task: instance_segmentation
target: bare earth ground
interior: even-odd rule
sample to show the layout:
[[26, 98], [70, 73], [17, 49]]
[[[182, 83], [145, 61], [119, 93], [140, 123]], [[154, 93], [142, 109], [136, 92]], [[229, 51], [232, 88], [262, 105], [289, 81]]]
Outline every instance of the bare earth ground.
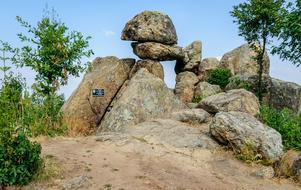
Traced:
[[[301, 189], [300, 187], [288, 180], [272, 179], [264, 179], [252, 174], [263, 166], [250, 166], [235, 159], [231, 153], [227, 153], [222, 150], [211, 152], [205, 149], [201, 149], [190, 151], [180, 150], [164, 146], [154, 146], [140, 139], [125, 141], [120, 140], [96, 141], [96, 137], [91, 136], [83, 138], [59, 138], [49, 139], [42, 142], [43, 152], [43, 156], [50, 155], [55, 158], [63, 173], [55, 179], [46, 183], [29, 185], [24, 189], [75, 189], [110, 190], [207, 190], [217, 190], [236, 189], [241, 190], [245, 189], [268, 190], [286, 190]], [[84, 179], [80, 182], [74, 182], [80, 175]]]

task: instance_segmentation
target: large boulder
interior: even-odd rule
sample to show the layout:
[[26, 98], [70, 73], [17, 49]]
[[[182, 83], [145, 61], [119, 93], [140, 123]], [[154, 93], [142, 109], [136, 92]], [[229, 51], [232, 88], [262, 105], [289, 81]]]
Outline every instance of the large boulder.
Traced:
[[175, 71], [177, 74], [184, 71], [189, 71], [193, 72], [197, 74], [199, 65], [201, 63], [202, 57], [202, 42], [200, 41], [195, 41], [183, 49], [184, 56], [182, 59], [178, 59], [176, 63], [175, 70]]
[[[258, 81], [258, 75], [251, 75], [247, 74], [245, 75], [238, 75], [232, 76], [229, 80], [229, 82], [225, 89], [227, 90], [238, 89], [243, 88], [256, 94], [258, 90], [257, 91]], [[262, 88], [263, 102], [267, 104], [269, 103], [270, 95], [271, 81], [271, 77], [268, 75], [263, 75], [262, 78]]]
[[245, 149], [250, 149], [249, 151], [254, 153], [254, 156], [259, 153], [263, 159], [273, 162], [279, 160], [283, 153], [283, 148], [281, 136], [276, 130], [265, 125], [260, 122], [254, 117], [246, 113], [240, 112], [221, 112], [216, 114], [210, 126], [210, 133], [219, 143], [230, 146], [235, 152], [243, 154]]
[[299, 152], [292, 150], [288, 150], [282, 157], [282, 158], [275, 166], [276, 175], [279, 177], [283, 177], [292, 178], [296, 180], [297, 181], [301, 182], [301, 152]]
[[214, 140], [209, 137], [209, 134], [204, 133], [200, 129], [192, 127], [189, 125], [178, 121], [167, 119], [156, 119], [156, 120], [144, 122], [139, 124], [135, 126], [131, 126], [125, 129], [125, 133], [129, 134], [132, 138], [138, 139], [145, 142], [149, 144], [158, 145], [169, 147], [192, 149], [201, 148], [206, 149], [213, 150], [219, 146]]
[[210, 113], [215, 113], [223, 111], [223, 112], [236, 111], [245, 112], [253, 116], [257, 115], [259, 112], [259, 107], [260, 107], [258, 99], [254, 94], [244, 89], [234, 89], [236, 90], [231, 90], [227, 92], [223, 92], [212, 96], [210, 96], [204, 99], [199, 103], [198, 107], [203, 109], [209, 112]]
[[143, 43], [133, 42], [132, 45], [134, 53], [140, 58], [143, 59], [149, 59], [163, 61], [175, 60], [179, 59], [183, 59], [184, 55], [182, 50], [183, 49], [177, 46], [172, 46], [161, 44], [162, 43], [148, 42]]
[[[225, 54], [222, 58], [220, 63], [220, 67], [228, 69], [232, 72], [233, 75], [238, 75], [238, 74], [242, 75], [247, 74], [251, 74], [255, 75], [258, 74], [259, 67], [256, 61], [255, 57], [257, 54], [251, 47], [249, 44], [245, 44]], [[269, 75], [269, 71], [270, 63], [269, 58], [267, 53], [265, 53], [264, 58], [263, 68], [263, 72], [264, 74]]]
[[181, 100], [186, 103], [190, 103], [192, 100], [194, 96], [194, 92], [195, 86], [198, 82], [198, 78], [194, 73], [187, 71], [185, 72], [179, 73], [176, 77], [175, 93], [180, 99]]
[[276, 108], [279, 109], [287, 108], [291, 109], [295, 112], [297, 113], [301, 113], [301, 86], [295, 83], [283, 81], [281, 80], [272, 78], [272, 82], [270, 90], [270, 96], [271, 94], [270, 102], [269, 102], [271, 106]]
[[159, 147], [163, 147], [167, 148], [169, 152], [172, 151], [179, 153], [182, 153], [186, 155], [191, 155], [195, 149], [205, 149], [214, 151], [215, 149], [219, 147], [218, 143], [210, 137], [209, 131], [209, 127], [206, 129], [200, 130], [200, 128], [192, 127], [188, 124], [178, 121], [170, 119], [155, 119], [143, 122], [136, 125], [132, 125], [128, 126], [121, 132], [110, 132], [110, 131], [97, 134], [96, 140], [104, 142], [104, 141], [127, 142], [141, 142], [149, 145], [153, 148], [154, 146]]
[[[82, 81], [78, 87], [73, 93], [68, 100], [63, 106], [62, 109], [64, 116], [64, 121], [72, 128], [76, 128], [85, 130], [90, 127], [96, 127], [99, 123], [107, 108], [121, 87], [128, 78], [132, 67], [135, 63], [135, 59], [119, 59], [115, 57], [105, 57], [103, 58], [97, 58], [93, 61], [92, 65], [92, 69], [90, 72], [86, 73]], [[92, 96], [92, 90], [100, 88], [104, 90], [104, 97], [96, 97]]]
[[124, 40], [144, 42], [157, 42], [165, 44], [177, 44], [177, 36], [175, 28], [172, 21], [168, 15], [155, 11], [145, 11], [137, 15], [126, 24], [122, 32], [121, 39]]
[[210, 84], [207, 82], [201, 82], [197, 84], [195, 88], [194, 95], [194, 96], [199, 97], [203, 98], [201, 99], [208, 97], [222, 92], [222, 91], [219, 85], [214, 85]]
[[154, 75], [163, 80], [164, 80], [164, 70], [162, 64], [158, 61], [152, 60], [148, 60], [148, 59], [146, 60], [140, 60], [136, 62], [130, 73], [130, 78], [132, 78], [136, 73], [138, 71], [142, 68], [149, 70], [147, 71]]
[[116, 97], [116, 99], [111, 106], [112, 107], [110, 111], [106, 113], [99, 127], [98, 132], [107, 131], [118, 131], [123, 130], [126, 126], [135, 124], [140, 123], [148, 119], [155, 118], [174, 111], [182, 109], [187, 107], [168, 89], [165, 83], [161, 79], [150, 73], [146, 69], [142, 68], [135, 75], [128, 83], [120, 92]]
[[207, 81], [210, 70], [212, 70], [218, 68], [220, 62], [219, 61], [217, 58], [206, 58], [202, 60], [201, 63], [198, 68], [198, 76], [201, 81]]

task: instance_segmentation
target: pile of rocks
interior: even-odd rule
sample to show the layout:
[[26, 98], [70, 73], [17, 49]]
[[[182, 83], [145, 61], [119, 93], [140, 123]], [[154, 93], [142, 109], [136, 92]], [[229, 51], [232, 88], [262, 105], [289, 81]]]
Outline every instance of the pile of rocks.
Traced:
[[[136, 41], [132, 43], [133, 52], [141, 59], [143, 59], [143, 63], [138, 67], [143, 67], [148, 68], [148, 65], [152, 64], [160, 65], [159, 61], [170, 61], [177, 60], [176, 68], [175, 69], [176, 73], [183, 71], [196, 71], [199, 64], [201, 60], [201, 47], [202, 45], [200, 41], [196, 41], [189, 45], [188, 47], [184, 48], [177, 46], [177, 40], [178, 40], [175, 28], [172, 21], [168, 15], [159, 12], [153, 11], [145, 11], [137, 15], [126, 24], [124, 30], [123, 28], [121, 39], [123, 40]], [[156, 74], [158, 74], [151, 71], [149, 72]], [[162, 75], [159, 77], [162, 78]]]

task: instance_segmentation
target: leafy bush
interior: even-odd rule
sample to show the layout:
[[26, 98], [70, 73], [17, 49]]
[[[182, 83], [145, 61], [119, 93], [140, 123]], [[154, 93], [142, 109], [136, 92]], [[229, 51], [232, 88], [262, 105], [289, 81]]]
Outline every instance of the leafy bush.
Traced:
[[192, 100], [192, 103], [198, 103], [203, 99], [202, 96], [194, 96]]
[[229, 79], [232, 75], [230, 70], [221, 68], [217, 68], [209, 71], [208, 78], [207, 82], [211, 84], [218, 85], [222, 88], [224, 89], [229, 82]]
[[61, 107], [64, 102], [64, 96], [51, 95], [44, 97], [36, 93], [34, 93], [31, 95], [27, 92], [24, 79], [20, 75], [14, 76], [12, 73], [3, 80], [1, 89], [0, 90], [0, 112], [2, 113], [0, 116], [0, 126], [9, 126], [13, 125], [16, 128], [21, 128], [25, 131], [27, 135], [33, 136], [44, 135], [50, 136], [54, 136], [58, 134], [62, 134], [66, 131], [66, 127], [62, 124], [62, 116], [60, 112]]
[[37, 171], [40, 165], [41, 161], [40, 155], [41, 151], [41, 147], [39, 144], [30, 142], [26, 136], [24, 132], [17, 132], [10, 126], [1, 126], [0, 137], [0, 186], [15, 185], [24, 185], [28, 184], [34, 175]]
[[281, 134], [283, 142], [284, 147], [287, 149], [294, 149], [301, 150], [301, 115], [297, 115], [292, 112], [291, 110], [287, 109], [286, 108], [280, 111], [273, 108], [271, 108], [267, 106], [262, 106], [260, 111], [259, 118], [262, 122], [271, 127], [275, 129]]

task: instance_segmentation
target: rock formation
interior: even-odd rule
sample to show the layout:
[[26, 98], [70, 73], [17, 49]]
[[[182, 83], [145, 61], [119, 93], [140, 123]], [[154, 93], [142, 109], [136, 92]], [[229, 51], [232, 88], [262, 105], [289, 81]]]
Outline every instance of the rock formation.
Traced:
[[[245, 44], [225, 54], [222, 58], [220, 63], [220, 67], [228, 69], [232, 72], [233, 75], [241, 74], [239, 75], [250, 74], [257, 75], [259, 67], [256, 61], [255, 56], [257, 55], [255, 51], [247, 44]], [[270, 62], [267, 53], [265, 53], [264, 58], [263, 69], [263, 73], [268, 75], [269, 73]]]
[[289, 108], [293, 110], [293, 111], [297, 113], [301, 113], [301, 86], [295, 83], [283, 81], [281, 80], [272, 78], [271, 90], [270, 91], [271, 97], [269, 102], [271, 106], [276, 108], [278, 109]]
[[250, 151], [254, 151], [254, 157], [258, 153], [265, 159], [272, 162], [276, 161], [280, 159], [283, 153], [283, 149], [281, 135], [277, 131], [270, 127], [266, 126], [260, 122], [254, 117], [246, 113], [240, 112], [221, 112], [216, 114], [210, 126], [210, 131], [211, 135], [221, 143], [233, 148], [235, 152], [241, 153], [242, 150], [247, 147], [251, 149]]
[[185, 103], [187, 103], [191, 102], [194, 96], [194, 90], [195, 86], [198, 82], [198, 78], [197, 77], [193, 72], [185, 71], [186, 72], [179, 73], [176, 78], [175, 94]]
[[177, 44], [177, 40], [178, 40], [175, 28], [169, 16], [160, 12], [154, 11], [145, 11], [137, 15], [126, 24], [122, 32], [121, 39], [124, 40], [143, 42], [156, 42], [169, 45]]
[[194, 94], [195, 97], [199, 97], [203, 99], [210, 96], [217, 94], [222, 92], [222, 91], [219, 85], [214, 85], [210, 84], [207, 82], [201, 82], [197, 84], [195, 89]]
[[[101, 119], [105, 113], [108, 107], [116, 95], [117, 93], [129, 76], [129, 74], [135, 62], [135, 59], [119, 59], [115, 57], [106, 57], [102, 58], [97, 58], [93, 61], [92, 65], [92, 69], [90, 72], [86, 73], [82, 81], [78, 87], [61, 109], [64, 114], [64, 121], [73, 128], [84, 129], [97, 127]], [[92, 96], [92, 89], [103, 88], [105, 96], [101, 97], [96, 97]]]
[[165, 83], [160, 79], [154, 75], [148, 72], [146, 69], [142, 68], [135, 75], [128, 83], [119, 93], [116, 97], [116, 99], [111, 106], [112, 108], [104, 117], [99, 127], [98, 132], [107, 131], [118, 131], [122, 130], [127, 126], [137, 124], [147, 120], [148, 119], [159, 117], [165, 114], [182, 109], [187, 107], [167, 88]]
[[216, 58], [206, 58], [202, 60], [198, 68], [198, 74], [200, 81], [206, 81], [210, 70], [211, 70], [215, 69], [219, 67], [219, 60]]
[[234, 89], [236, 90], [231, 90], [225, 93], [225, 92], [220, 93], [212, 96], [210, 96], [202, 100], [198, 106], [199, 107], [209, 112], [210, 113], [216, 113], [221, 111], [226, 112], [233, 111], [237, 111], [249, 113], [250, 115], [255, 116], [259, 113], [259, 102], [257, 97], [252, 93], [244, 89]]

